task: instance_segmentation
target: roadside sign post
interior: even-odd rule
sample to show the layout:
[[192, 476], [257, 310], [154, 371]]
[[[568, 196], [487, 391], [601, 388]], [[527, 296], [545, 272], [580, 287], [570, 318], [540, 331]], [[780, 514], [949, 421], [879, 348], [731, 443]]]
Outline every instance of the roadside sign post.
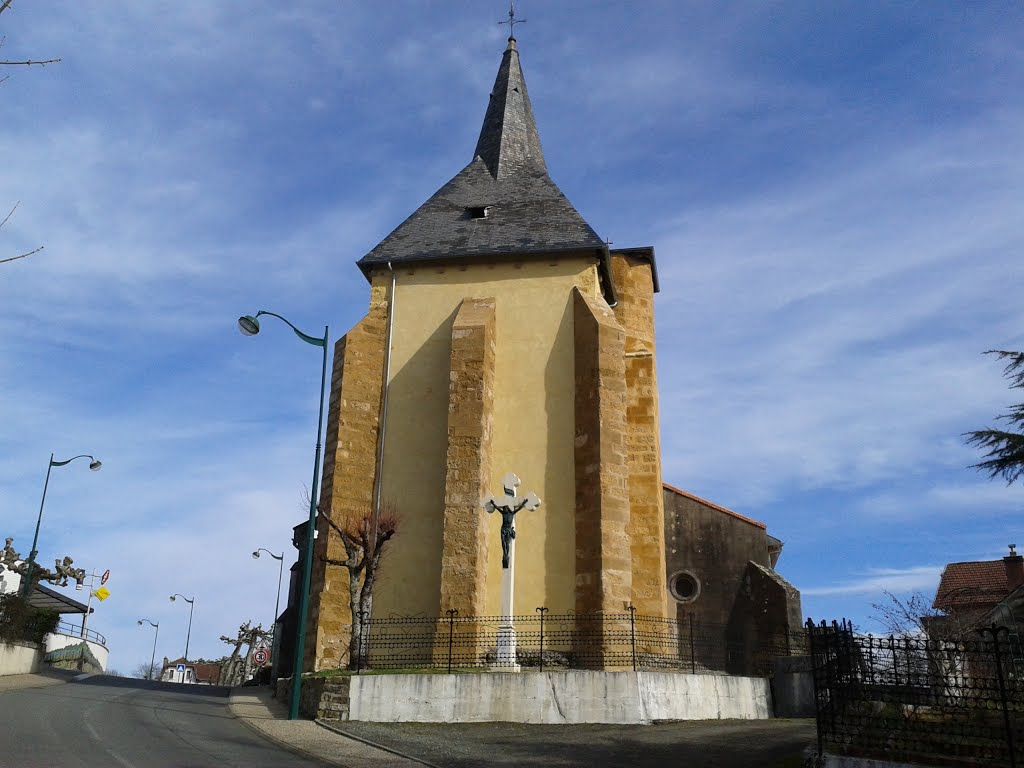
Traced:
[[81, 632], [81, 637], [87, 641], [87, 631], [89, 618], [91, 611], [91, 601], [94, 595], [102, 602], [110, 595], [110, 591], [103, 586], [109, 578], [111, 570], [107, 569], [100, 578], [100, 589], [94, 590], [95, 584], [98, 574], [93, 570], [90, 577], [89, 592], [87, 600], [86, 611], [83, 618]]

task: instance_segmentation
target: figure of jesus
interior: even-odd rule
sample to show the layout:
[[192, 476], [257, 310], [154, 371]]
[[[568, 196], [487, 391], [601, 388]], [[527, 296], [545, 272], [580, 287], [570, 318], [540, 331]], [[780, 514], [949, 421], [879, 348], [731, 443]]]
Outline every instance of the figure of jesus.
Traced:
[[515, 515], [524, 508], [532, 511], [541, 505], [541, 500], [533, 492], [524, 497], [518, 497], [515, 490], [521, 483], [520, 479], [513, 473], [508, 473], [503, 480], [503, 489], [505, 495], [501, 497], [493, 496], [488, 497], [482, 501], [481, 506], [489, 513], [496, 511], [502, 515], [502, 522], [500, 533], [503, 554], [502, 561], [502, 569], [509, 569], [510, 544], [515, 537]]

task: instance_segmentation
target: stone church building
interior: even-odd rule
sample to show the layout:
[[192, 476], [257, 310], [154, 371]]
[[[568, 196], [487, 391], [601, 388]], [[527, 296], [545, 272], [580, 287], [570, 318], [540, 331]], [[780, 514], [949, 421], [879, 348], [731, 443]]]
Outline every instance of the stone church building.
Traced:
[[[713, 572], [731, 569], [747, 574], [749, 561], [773, 574], [770, 536], [735, 552], [736, 564], [700, 557], [699, 513], [678, 508], [662, 482], [655, 349], [654, 299], [659, 287], [653, 247], [613, 248], [603, 241], [549, 177], [514, 38], [508, 39], [471, 161], [358, 262], [370, 293], [368, 313], [335, 345], [320, 505], [340, 524], [360, 518], [383, 502], [396, 506], [401, 528], [389, 544], [374, 593], [374, 616], [441, 616], [454, 607], [463, 616], [500, 614], [502, 570], [499, 520], [481, 510], [481, 499], [500, 492], [503, 475], [514, 471], [522, 480], [521, 492], [536, 492], [544, 505], [516, 516], [515, 593], [519, 613], [544, 605], [553, 613], [621, 613], [631, 604], [639, 615], [672, 619], [718, 590], [731, 607], [744, 576], [722, 580]], [[324, 557], [344, 559], [342, 543], [325, 521], [320, 519], [315, 546], [305, 669], [336, 667], [346, 662], [349, 609], [348, 570], [325, 564]], [[775, 608], [799, 621], [799, 595], [790, 587]], [[703, 598], [686, 592], [683, 571], [705, 587]], [[666, 498], [674, 512], [667, 525]]]

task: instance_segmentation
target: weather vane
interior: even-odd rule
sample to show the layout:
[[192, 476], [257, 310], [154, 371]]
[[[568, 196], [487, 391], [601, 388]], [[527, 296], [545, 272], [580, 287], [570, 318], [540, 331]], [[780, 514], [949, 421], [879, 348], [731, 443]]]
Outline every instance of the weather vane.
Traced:
[[510, 28], [510, 38], [515, 39], [514, 30], [514, 25], [517, 23], [525, 23], [528, 19], [517, 19], [515, 16], [515, 7], [514, 0], [510, 0], [510, 8], [508, 14], [509, 20], [497, 22], [500, 24], [508, 24]]

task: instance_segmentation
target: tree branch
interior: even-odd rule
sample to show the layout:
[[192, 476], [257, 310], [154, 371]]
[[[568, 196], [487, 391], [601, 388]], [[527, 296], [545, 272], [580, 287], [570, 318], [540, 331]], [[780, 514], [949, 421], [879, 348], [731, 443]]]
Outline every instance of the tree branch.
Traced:
[[29, 66], [36, 65], [42, 65], [44, 66], [48, 64], [61, 62], [63, 60], [57, 57], [56, 59], [44, 60], [7, 61], [0, 61], [0, 65], [25, 65]]
[[[990, 480], [1002, 475], [1009, 486], [1024, 475], [1024, 432], [1014, 432], [989, 428], [964, 433], [965, 442], [986, 451], [982, 461], [969, 466], [980, 471], [988, 473]], [[984, 353], [996, 355], [998, 359], [1007, 361], [1002, 375], [1009, 380], [1011, 389], [1024, 389], [1024, 352], [1001, 350], [989, 350]], [[995, 418], [1008, 422], [1010, 426], [1024, 427], [1024, 402], [1010, 406], [1009, 411]]]
[[41, 246], [31, 251], [17, 256], [0, 259], [0, 263], [4, 263], [24, 258], [31, 255], [35, 254], [44, 249], [45, 247]]

